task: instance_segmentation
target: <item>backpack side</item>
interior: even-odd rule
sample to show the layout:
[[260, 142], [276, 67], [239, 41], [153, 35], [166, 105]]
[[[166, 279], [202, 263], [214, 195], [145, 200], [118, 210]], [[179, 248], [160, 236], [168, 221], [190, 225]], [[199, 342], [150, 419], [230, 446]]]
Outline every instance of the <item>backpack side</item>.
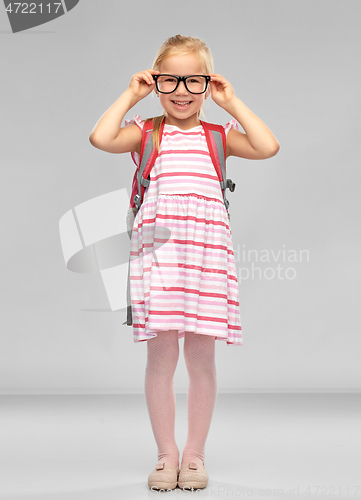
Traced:
[[226, 137], [223, 125], [214, 124], [201, 121], [205, 133], [207, 144], [211, 158], [219, 179], [221, 189], [222, 189], [224, 203], [227, 211], [228, 217], [230, 220], [230, 214], [228, 210], [229, 202], [226, 197], [226, 190], [228, 187], [232, 193], [235, 189], [235, 183], [230, 179], [226, 179]]
[[[158, 154], [157, 148], [153, 147], [153, 121], [147, 121], [144, 125], [142, 131], [141, 147], [138, 167], [136, 169], [133, 177], [131, 197], [129, 207], [126, 218], [127, 230], [129, 238], [131, 239], [134, 222], [137, 213], [143, 201], [144, 197], [145, 188], [149, 186], [150, 180], [150, 172], [153, 167]], [[127, 320], [122, 324], [133, 325], [131, 304], [130, 285], [130, 257], [129, 255], [128, 268], [127, 291]], [[164, 119], [161, 125], [159, 136], [161, 144], [164, 125]]]
[[154, 150], [152, 143], [153, 121], [147, 121], [144, 125], [142, 131], [141, 145], [138, 165], [134, 173], [129, 206], [126, 219], [128, 236], [131, 240], [132, 234], [132, 230], [135, 218], [144, 197], [145, 185], [149, 185], [149, 178], [147, 181], [151, 168], [153, 167], [157, 154]]

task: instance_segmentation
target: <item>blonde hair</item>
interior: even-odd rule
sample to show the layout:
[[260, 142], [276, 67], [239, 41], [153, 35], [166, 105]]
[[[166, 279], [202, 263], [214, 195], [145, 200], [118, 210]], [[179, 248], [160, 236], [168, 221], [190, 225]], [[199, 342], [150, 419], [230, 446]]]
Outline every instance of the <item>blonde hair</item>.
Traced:
[[[164, 59], [171, 56], [176, 55], [194, 54], [199, 57], [203, 64], [207, 73], [214, 73], [213, 58], [211, 52], [205, 43], [199, 38], [177, 35], [167, 39], [159, 48], [153, 64], [152, 69], [157, 70]], [[161, 125], [165, 117], [165, 112], [160, 116], [149, 118], [145, 121], [153, 121], [153, 144], [158, 150], [160, 146], [160, 139], [159, 134]], [[197, 113], [200, 114], [201, 110]]]

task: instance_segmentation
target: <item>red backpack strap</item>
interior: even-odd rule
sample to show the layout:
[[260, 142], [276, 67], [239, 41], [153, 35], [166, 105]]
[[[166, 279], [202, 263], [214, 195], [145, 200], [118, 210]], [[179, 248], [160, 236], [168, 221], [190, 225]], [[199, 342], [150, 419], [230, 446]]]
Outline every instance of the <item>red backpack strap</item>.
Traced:
[[142, 135], [140, 153], [140, 157], [139, 161], [138, 170], [139, 170], [146, 146], [148, 142], [152, 135], [150, 132], [152, 132], [153, 128], [153, 122], [150, 120], [145, 122], [142, 131]]
[[152, 130], [153, 126], [152, 121], [145, 121], [142, 131], [140, 152], [138, 165], [135, 171], [133, 178], [129, 209], [130, 208], [137, 210], [136, 203], [135, 205], [134, 197], [138, 192], [138, 173], [140, 168], [146, 145], [151, 137], [152, 133], [148, 133]]
[[[235, 188], [235, 183], [230, 179], [226, 179], [226, 134], [222, 125], [213, 124], [201, 121], [205, 133], [208, 149], [219, 180], [221, 189], [223, 194], [224, 203], [228, 213], [229, 202], [226, 198], [226, 189], [228, 188], [233, 192]], [[228, 215], [230, 219], [229, 212]]]
[[[157, 148], [153, 147], [153, 120], [145, 121], [142, 132], [141, 147], [138, 167], [135, 172], [132, 185], [132, 191], [130, 203], [130, 207], [138, 211], [143, 201], [145, 189], [149, 186], [150, 179], [148, 179], [149, 176], [159, 152], [158, 152]], [[164, 121], [163, 119], [159, 133], [159, 143], [161, 143], [164, 126]], [[134, 197], [138, 198], [136, 204]]]
[[215, 131], [219, 132], [222, 140], [223, 148], [223, 160], [224, 166], [226, 159], [226, 137], [224, 129], [222, 125], [208, 123], [201, 120], [201, 123], [205, 132], [206, 139], [210, 155], [218, 176], [220, 183], [224, 180], [222, 175], [222, 171], [219, 153], [217, 147], [214, 137], [211, 131]]
[[[156, 147], [153, 147], [147, 160], [145, 164], [143, 175], [144, 179], [147, 179], [154, 164], [159, 152]], [[164, 122], [164, 118], [163, 120], [160, 127], [159, 134], [159, 144], [161, 144], [162, 136], [163, 136]], [[151, 126], [147, 128], [147, 132], [153, 132], [153, 122], [149, 122]], [[147, 142], [152, 139], [153, 135], [152, 133], [147, 133], [148, 138]], [[140, 159], [140, 166], [141, 164], [142, 157]], [[142, 156], [142, 151], [141, 150], [141, 154]]]

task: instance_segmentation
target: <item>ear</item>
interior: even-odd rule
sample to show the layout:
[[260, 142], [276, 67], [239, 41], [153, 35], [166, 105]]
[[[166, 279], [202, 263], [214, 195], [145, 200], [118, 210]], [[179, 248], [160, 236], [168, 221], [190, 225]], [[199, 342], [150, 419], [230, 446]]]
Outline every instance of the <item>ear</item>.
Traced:
[[209, 85], [205, 93], [205, 99], [207, 99], [211, 92], [211, 88]]

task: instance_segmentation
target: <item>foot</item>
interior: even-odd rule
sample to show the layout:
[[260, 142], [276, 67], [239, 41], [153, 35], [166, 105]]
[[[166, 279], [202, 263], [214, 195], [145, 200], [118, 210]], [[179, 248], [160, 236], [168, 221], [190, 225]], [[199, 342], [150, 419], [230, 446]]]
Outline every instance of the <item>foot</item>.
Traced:
[[170, 490], [176, 488], [179, 470], [179, 468], [174, 466], [169, 463], [163, 462], [157, 464], [155, 468], [149, 476], [148, 481], [149, 488], [154, 489], [159, 489]]
[[194, 488], [195, 489], [201, 489], [206, 487], [208, 482], [208, 475], [204, 468], [204, 463], [201, 468], [197, 463], [191, 461], [187, 464], [183, 464], [179, 473], [178, 480], [178, 487], [185, 490]]

